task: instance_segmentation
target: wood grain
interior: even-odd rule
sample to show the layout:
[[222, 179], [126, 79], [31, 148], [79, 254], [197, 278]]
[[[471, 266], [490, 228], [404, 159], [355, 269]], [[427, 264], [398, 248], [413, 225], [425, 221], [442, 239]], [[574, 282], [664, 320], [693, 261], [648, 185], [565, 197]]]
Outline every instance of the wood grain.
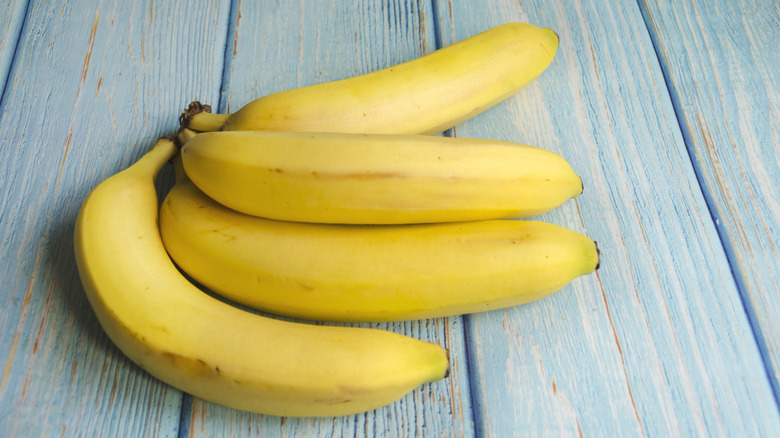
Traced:
[[686, 143], [719, 234], [726, 249], [733, 272], [768, 366], [775, 393], [780, 394], [780, 284], [780, 194], [777, 187], [780, 180], [780, 49], [780, 9], [776, 1], [745, 0], [737, 2], [675, 2], [673, 6], [662, 2], [644, 1], [642, 6], [655, 42]]
[[219, 57], [216, 68], [201, 44], [207, 39], [191, 39], [189, 29], [225, 36], [228, 8], [204, 2], [193, 6], [207, 12], [198, 16], [162, 2], [96, 2], [34, 1], [30, 6], [10, 75], [0, 118], [0, 273], [4, 285], [0, 294], [3, 310], [0, 320], [0, 436], [174, 436], [179, 428], [181, 393], [157, 381], [131, 363], [108, 341], [87, 303], [75, 268], [72, 239], [73, 225], [82, 199], [98, 182], [132, 162], [150, 147], [155, 137], [175, 131], [178, 113], [197, 90], [197, 84], [221, 73]]
[[542, 218], [584, 232], [599, 242], [603, 262], [598, 274], [579, 279], [564, 291], [531, 305], [469, 317], [466, 322], [478, 433], [488, 436], [767, 436], [780, 427], [775, 401], [731, 271], [688, 156], [659, 64], [639, 10], [633, 2], [512, 2], [499, 0], [489, 2], [463, 1], [439, 2], [437, 21], [447, 43], [504, 21], [521, 20], [555, 28], [562, 40], [556, 60], [539, 81], [500, 106], [455, 128], [454, 135], [510, 139], [550, 148], [568, 158], [584, 178], [584, 195]]
[[15, 53], [17, 44], [24, 20], [28, 0], [9, 0], [0, 5], [3, 13], [0, 17], [0, 107], [2, 104], [2, 98], [11, 64]]

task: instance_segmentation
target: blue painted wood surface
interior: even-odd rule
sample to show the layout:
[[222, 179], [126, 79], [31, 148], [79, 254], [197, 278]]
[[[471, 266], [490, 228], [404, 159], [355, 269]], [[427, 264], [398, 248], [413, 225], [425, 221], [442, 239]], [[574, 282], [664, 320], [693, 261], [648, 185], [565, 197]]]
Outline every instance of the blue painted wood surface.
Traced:
[[11, 64], [15, 53], [18, 40], [21, 33], [21, 27], [23, 22], [27, 4], [26, 0], [7, 0], [0, 4], [0, 10], [4, 11], [0, 15], [0, 103], [2, 98]]
[[[780, 432], [777, 396], [780, 365], [780, 267], [779, 153], [780, 13], [774, 0], [643, 1], [373, 0], [364, 2], [270, 1], [259, 3], [194, 1], [186, 10], [160, 1], [83, 2], [11, 0], [1, 5], [0, 38], [0, 125], [0, 303], [0, 436], [777, 436]], [[518, 20], [552, 27], [562, 39], [555, 61], [538, 81], [493, 109], [452, 129], [447, 135], [506, 139], [545, 147], [564, 155], [584, 178], [584, 195], [541, 218], [586, 233], [599, 242], [603, 257], [601, 270], [536, 303], [482, 314], [390, 324], [364, 324], [440, 343], [450, 349], [453, 370], [449, 379], [422, 387], [395, 404], [366, 414], [332, 419], [280, 418], [235, 411], [195, 399], [153, 379], [125, 358], [103, 334], [85, 299], [72, 256], [73, 223], [81, 201], [93, 185], [137, 159], [156, 137], [174, 131], [179, 111], [195, 98], [227, 112], [269, 92], [352, 76], [411, 59], [501, 23]], [[163, 191], [171, 178], [168, 171], [159, 185]]]
[[[645, 12], [654, 35], [681, 129], [704, 195], [727, 253], [731, 268], [769, 370], [775, 393], [780, 393], [780, 292], [780, 191], [777, 186], [780, 181], [780, 96], [777, 91], [780, 80], [780, 6], [777, 2], [755, 0], [740, 2], [708, 2], [687, 4], [677, 8], [668, 8], [661, 2], [649, 3]], [[676, 34], [686, 35], [685, 39], [670, 37]]]

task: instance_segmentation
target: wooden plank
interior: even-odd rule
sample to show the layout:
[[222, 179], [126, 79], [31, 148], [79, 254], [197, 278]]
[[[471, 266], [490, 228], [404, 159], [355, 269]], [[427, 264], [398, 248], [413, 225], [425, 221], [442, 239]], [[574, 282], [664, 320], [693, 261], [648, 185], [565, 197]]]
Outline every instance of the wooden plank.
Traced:
[[582, 175], [586, 189], [580, 198], [541, 218], [586, 233], [599, 242], [603, 260], [598, 274], [581, 278], [561, 292], [534, 304], [469, 317], [466, 321], [477, 433], [488, 436], [771, 436], [780, 429], [776, 402], [725, 254], [694, 173], [651, 40], [636, 2], [498, 0], [486, 1], [438, 1], [437, 17], [444, 44], [505, 21], [521, 20], [551, 27], [559, 33], [561, 44], [553, 65], [537, 82], [500, 106], [456, 127], [455, 135], [513, 140], [549, 148], [564, 155]]
[[[0, 295], [3, 311], [0, 315], [0, 427], [3, 436], [175, 436], [179, 428], [181, 393], [154, 379], [124, 357], [105, 337], [85, 298], [74, 264], [72, 236], [75, 219], [83, 197], [100, 181], [130, 164], [151, 146], [156, 137], [175, 131], [179, 112], [199, 92], [199, 84], [221, 76], [222, 57], [211, 48], [224, 46], [229, 5], [193, 1], [187, 9], [166, 2], [138, 1], [65, 2], [61, 1], [35, 1], [31, 3], [0, 113], [0, 277], [4, 280]], [[198, 97], [215, 98], [213, 91]]]
[[728, 2], [641, 2], [642, 7], [654, 37], [687, 145], [719, 233], [724, 242], [730, 262], [768, 366], [775, 393], [780, 394], [780, 256], [780, 193], [777, 188], [780, 178], [780, 51], [780, 8], [775, 0], [743, 0]]
[[[276, 91], [343, 78], [375, 70], [419, 56], [435, 48], [435, 38], [431, 20], [432, 14], [429, 3], [408, 0], [356, 2], [321, 2], [310, 0], [291, 2], [279, 0], [265, 3], [263, 7], [241, 2], [236, 3], [229, 42], [221, 112], [233, 111], [253, 99]], [[473, 432], [469, 389], [461, 317], [388, 324], [355, 324], [389, 330], [438, 343], [450, 349], [451, 376], [443, 381], [421, 387], [390, 406], [361, 415], [322, 419], [273, 417], [249, 414], [194, 400], [183, 418], [182, 432], [192, 436], [470, 436]]]
[[2, 98], [14, 54], [22, 27], [28, 0], [10, 0], [0, 7], [4, 12], [0, 17], [0, 105], [2, 102]]

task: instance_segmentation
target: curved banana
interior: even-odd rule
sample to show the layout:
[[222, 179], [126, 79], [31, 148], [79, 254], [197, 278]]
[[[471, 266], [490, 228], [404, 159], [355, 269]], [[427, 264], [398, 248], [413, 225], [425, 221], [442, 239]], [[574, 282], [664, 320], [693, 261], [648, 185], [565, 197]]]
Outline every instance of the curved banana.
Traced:
[[387, 224], [445, 222], [533, 216], [550, 210], [583, 192], [581, 179], [560, 155], [540, 148], [503, 141], [418, 135], [307, 133], [260, 131], [220, 131], [197, 134], [182, 146], [182, 157], [186, 173], [198, 187], [215, 200], [238, 211], [267, 218], [303, 222], [363, 224]]
[[75, 230], [75, 249], [78, 269], [90, 303], [111, 340], [131, 359], [160, 380], [203, 399], [243, 410], [284, 416], [330, 416], [351, 414], [376, 408], [392, 402], [421, 384], [444, 378], [448, 365], [447, 353], [440, 346], [386, 331], [358, 328], [320, 326], [280, 321], [246, 312], [207, 295], [185, 279], [166, 254], [158, 230], [158, 204], [153, 180], [157, 172], [177, 151], [171, 140], [162, 140], [135, 164], [100, 184], [88, 196], [81, 207]]
[[596, 244], [584, 235], [544, 222], [503, 220], [460, 223], [392, 226], [323, 225], [269, 220], [236, 212], [213, 201], [185, 178], [180, 178], [163, 202], [160, 214], [160, 227], [164, 245], [179, 267], [211, 290], [237, 302], [266, 311], [298, 318], [339, 321], [365, 321], [404, 320], [448, 316], [497, 309], [533, 301], [559, 290], [575, 278], [595, 270], [599, 260]]
[[389, 68], [350, 78], [283, 91], [256, 99], [232, 114], [213, 114], [191, 109], [184, 116], [183, 126], [197, 131], [228, 130], [276, 130], [281, 131], [432, 134], [443, 131], [466, 119], [476, 115], [514, 94], [537, 78], [551, 63], [558, 47], [558, 36], [552, 30], [525, 23], [507, 23], [410, 61]]

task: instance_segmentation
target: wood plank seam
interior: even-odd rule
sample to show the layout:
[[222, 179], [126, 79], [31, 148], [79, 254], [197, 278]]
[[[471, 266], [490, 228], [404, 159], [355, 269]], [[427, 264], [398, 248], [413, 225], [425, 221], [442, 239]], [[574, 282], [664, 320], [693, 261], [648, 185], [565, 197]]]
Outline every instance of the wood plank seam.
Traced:
[[182, 398], [180, 410], [179, 425], [178, 424], [177, 438], [185, 438], [192, 435], [192, 426], [193, 404], [193, 399], [191, 395], [186, 393], [182, 393]]
[[468, 379], [468, 384], [471, 410], [472, 426], [471, 436], [480, 437], [480, 425], [486, 424], [482, 409], [478, 407], [478, 400], [476, 395], [479, 391], [478, 382], [473, 376], [477, 375], [472, 359], [473, 355], [475, 354], [472, 350], [473, 343], [469, 334], [469, 326], [473, 324], [472, 319], [472, 315], [466, 315], [461, 316], [463, 322], [462, 327], [464, 340], [465, 352], [464, 359], [465, 357]]
[[0, 114], [3, 110], [3, 104], [6, 91], [7, 90], [13, 68], [19, 48], [19, 44], [27, 22], [27, 18], [29, 11], [31, 0], [28, 0], [24, 7], [24, 12], [20, 23], [16, 32], [12, 32], [14, 39], [12, 44], [13, 48], [12, 54], [8, 63], [8, 68], [4, 71], [0, 73], [0, 84], [2, 84], [2, 88], [0, 88]]
[[[227, 16], [228, 24], [227, 22], [224, 48], [222, 52], [222, 69], [219, 81], [218, 99], [216, 105], [212, 107], [212, 112], [227, 112], [224, 108], [224, 96], [226, 92], [226, 77], [230, 67], [230, 63], [235, 52], [235, 47], [236, 29], [240, 20], [240, 0], [231, 0], [229, 10]], [[177, 436], [179, 438], [185, 438], [192, 435], [193, 415], [193, 407], [194, 399], [192, 395], [182, 392], [179, 413]], [[235, 19], [233, 17], [238, 14]]]
[[224, 97], [227, 92], [227, 86], [226, 81], [227, 75], [230, 70], [233, 57], [236, 55], [237, 34], [241, 19], [240, 10], [240, 0], [232, 0], [229, 9], [228, 18], [227, 33], [225, 39], [225, 48], [223, 54], [223, 66], [217, 103], [211, 111], [222, 113], [228, 113], [227, 103]]
[[[471, 436], [476, 437], [480, 436], [480, 425], [485, 423], [482, 413], [478, 406], [477, 394], [479, 382], [473, 376], [477, 375], [474, 366], [472, 359], [473, 355], [471, 349], [473, 341], [469, 335], [470, 332], [469, 327], [472, 323], [472, 316], [467, 314], [467, 315], [458, 316], [462, 322], [461, 326], [465, 349], [464, 356], [468, 379], [469, 403], [471, 410]], [[443, 16], [440, 10], [440, 1], [435, 0], [431, 0], [431, 9], [433, 16], [433, 30], [435, 46], [433, 50], [441, 49], [445, 44], [444, 34], [441, 28], [442, 24], [439, 18]], [[453, 127], [443, 132], [442, 136], [449, 137], [456, 137], [456, 127]], [[447, 14], [450, 19], [450, 25], [454, 24], [452, 18], [452, 8], [449, 0], [448, 1], [449, 14]]]
[[669, 65], [647, 5], [645, 0], [636, 0], [651, 39], [675, 113], [691, 164], [696, 176], [702, 195], [705, 200], [711, 219], [717, 231], [719, 239], [731, 269], [731, 274], [739, 291], [740, 297], [745, 313], [749, 320], [754, 338], [759, 350], [767, 378], [770, 383], [772, 391], [778, 410], [780, 410], [780, 382], [777, 377], [772, 371], [772, 364], [767, 341], [757, 317], [755, 309], [750, 300], [748, 288], [740, 269], [734, 269], [739, 263], [733, 243], [722, 226], [718, 226], [721, 222], [717, 211], [713, 194], [707, 190], [701, 166], [695, 158], [694, 151], [693, 137], [687, 123], [682, 119], [685, 115], [680, 101], [680, 97], [670, 77]]

